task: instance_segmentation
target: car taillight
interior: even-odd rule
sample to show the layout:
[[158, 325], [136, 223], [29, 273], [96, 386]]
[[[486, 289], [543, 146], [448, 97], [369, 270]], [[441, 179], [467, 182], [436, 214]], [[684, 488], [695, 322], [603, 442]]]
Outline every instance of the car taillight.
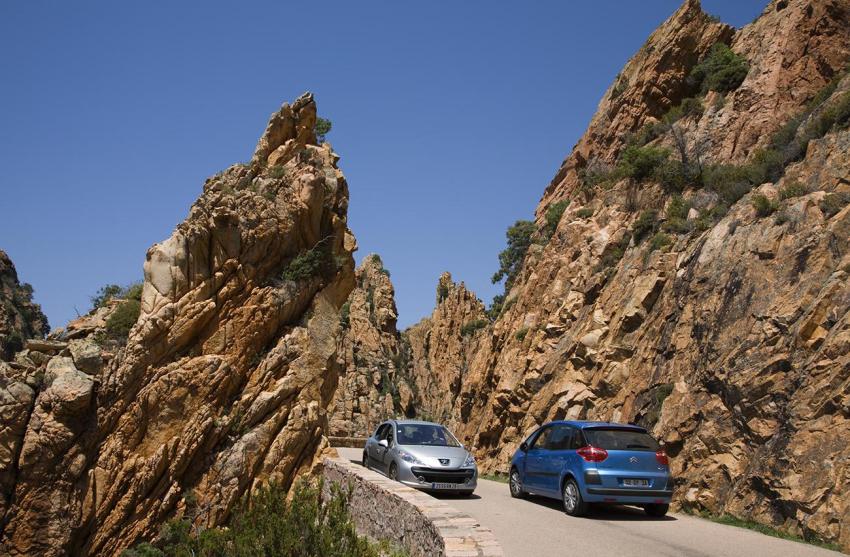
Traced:
[[668, 456], [664, 450], [663, 449], [658, 451], [657, 451], [655, 456], [658, 463], [662, 465], [669, 465], [669, 460]]
[[576, 451], [578, 455], [588, 462], [601, 462], [607, 459], [608, 455], [607, 451], [604, 449], [591, 446], [585, 446]]

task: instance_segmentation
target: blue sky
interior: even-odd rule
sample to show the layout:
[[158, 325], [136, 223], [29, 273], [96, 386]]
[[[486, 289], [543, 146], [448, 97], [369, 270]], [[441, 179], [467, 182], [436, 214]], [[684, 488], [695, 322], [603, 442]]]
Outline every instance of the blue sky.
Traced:
[[[448, 269], [487, 302], [501, 287], [490, 284], [507, 227], [517, 219], [530, 217], [546, 185], [586, 126], [604, 90], [653, 29], [679, 6], [678, 0], [567, 2], [432, 1], [424, 2], [56, 2], [20, 0], [0, 3], [0, 168], [0, 247], [12, 256], [22, 281], [30, 282], [54, 328], [89, 309], [89, 298], [101, 284], [139, 281], [147, 247], [168, 237], [200, 192], [204, 179], [236, 161], [248, 160], [271, 112], [308, 89], [315, 93], [320, 113], [335, 123], [328, 138], [338, 152], [351, 190], [350, 225], [359, 241], [358, 261], [371, 251], [380, 253], [395, 283], [401, 326], [412, 324], [432, 311], [438, 275]], [[741, 27], [763, 10], [766, 0], [703, 0], [705, 10]]]

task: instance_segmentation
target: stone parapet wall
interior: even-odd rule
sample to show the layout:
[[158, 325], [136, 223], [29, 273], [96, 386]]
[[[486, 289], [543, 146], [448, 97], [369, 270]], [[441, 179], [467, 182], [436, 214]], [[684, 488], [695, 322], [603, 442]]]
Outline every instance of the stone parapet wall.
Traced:
[[325, 481], [324, 490], [327, 495], [332, 483], [352, 486], [353, 492], [350, 507], [351, 514], [359, 533], [377, 540], [386, 540], [406, 550], [413, 557], [495, 557], [503, 555], [502, 549], [492, 532], [471, 517], [426, 494], [389, 479], [382, 475], [342, 458], [325, 458], [323, 476]]

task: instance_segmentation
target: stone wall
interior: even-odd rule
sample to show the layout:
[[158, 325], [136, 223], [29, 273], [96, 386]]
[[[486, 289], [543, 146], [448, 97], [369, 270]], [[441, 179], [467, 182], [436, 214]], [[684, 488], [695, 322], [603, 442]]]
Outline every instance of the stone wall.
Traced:
[[353, 489], [350, 510], [359, 533], [374, 539], [386, 540], [407, 550], [412, 557], [495, 557], [503, 555], [502, 549], [492, 532], [467, 515], [424, 493], [395, 482], [376, 472], [366, 469], [343, 458], [326, 458], [324, 464], [325, 495], [329, 492], [331, 483], [351, 485]]

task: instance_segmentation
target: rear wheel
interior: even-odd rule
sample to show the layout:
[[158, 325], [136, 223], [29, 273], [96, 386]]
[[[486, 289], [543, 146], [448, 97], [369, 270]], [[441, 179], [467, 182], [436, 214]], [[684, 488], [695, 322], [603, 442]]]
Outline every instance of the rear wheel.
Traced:
[[388, 473], [391, 480], [398, 481], [398, 472], [397, 465], [393, 462], [390, 466], [389, 471]]
[[586, 514], [588, 509], [588, 504], [583, 501], [579, 487], [573, 478], [569, 478], [564, 482], [563, 495], [563, 503], [565, 512], [569, 515], [578, 517]]
[[510, 473], [509, 480], [510, 493], [513, 498], [521, 498], [525, 496], [525, 494], [522, 489], [522, 480], [520, 475], [517, 469], [513, 468]]
[[669, 509], [669, 504], [649, 504], [644, 506], [645, 513], [650, 516], [655, 517], [662, 517], [666, 515]]

